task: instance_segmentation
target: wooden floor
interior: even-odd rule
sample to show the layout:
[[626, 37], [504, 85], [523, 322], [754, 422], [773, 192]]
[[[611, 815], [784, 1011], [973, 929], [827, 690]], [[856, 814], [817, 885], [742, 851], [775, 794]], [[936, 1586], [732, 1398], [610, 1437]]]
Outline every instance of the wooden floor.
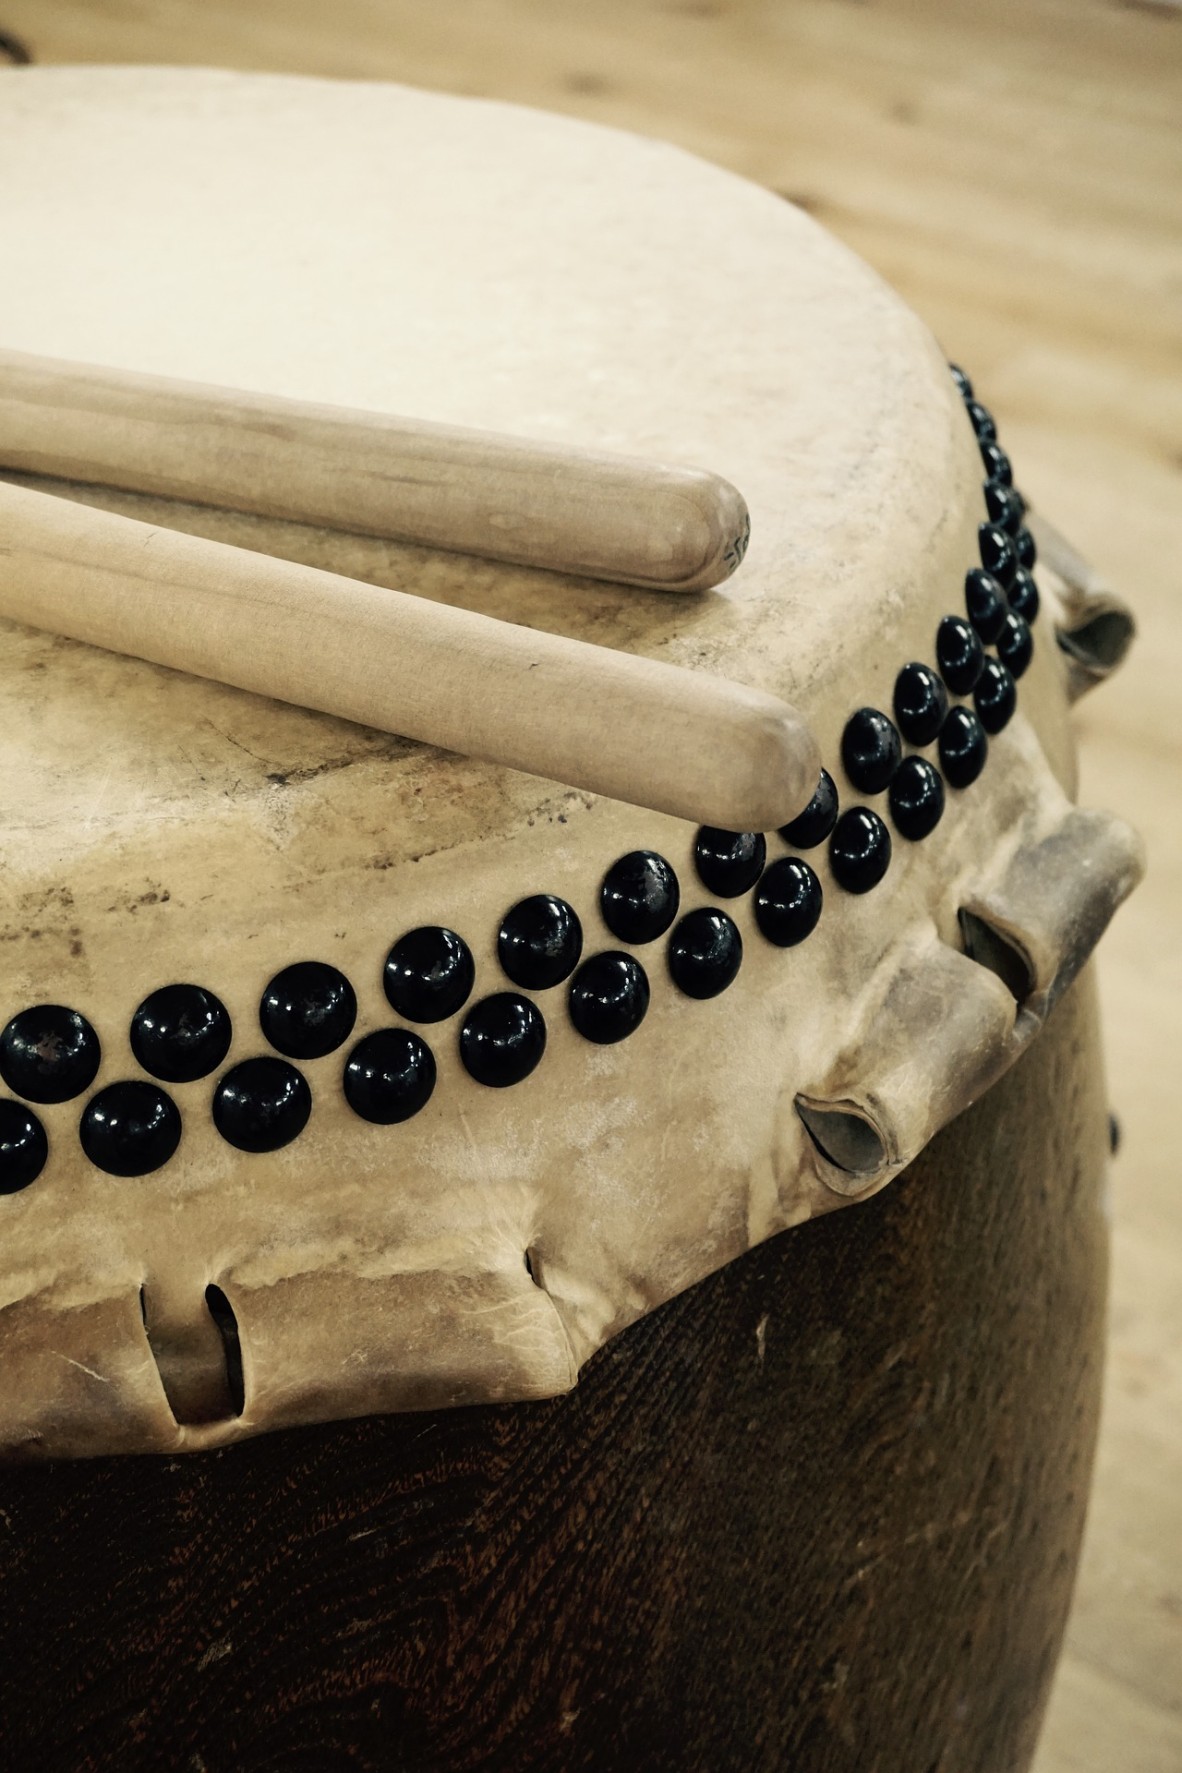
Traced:
[[194, 62], [389, 79], [540, 105], [670, 138], [795, 198], [878, 267], [926, 318], [999, 415], [1028, 493], [1137, 607], [1142, 641], [1122, 676], [1083, 705], [1084, 798], [1129, 815], [1150, 842], [1150, 876], [1107, 937], [1102, 962], [1112, 1102], [1125, 1132], [1113, 1179], [1114, 1277], [1107, 1405], [1090, 1526], [1071, 1626], [1036, 1773], [1178, 1773], [1182, 1768], [1182, 1178], [1172, 1136], [1182, 1043], [1181, 812], [1182, 548], [1182, 12], [1175, 0], [603, 0], [101, 0], [0, 0], [0, 28], [20, 36], [38, 61]]

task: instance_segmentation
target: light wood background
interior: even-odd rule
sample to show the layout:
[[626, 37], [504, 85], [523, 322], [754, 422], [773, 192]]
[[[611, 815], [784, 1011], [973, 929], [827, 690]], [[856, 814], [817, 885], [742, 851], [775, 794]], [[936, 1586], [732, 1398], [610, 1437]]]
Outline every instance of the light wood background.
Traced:
[[1177, 696], [1182, 670], [1182, 16], [1176, 0], [610, 0], [36, 0], [0, 0], [0, 28], [19, 35], [37, 60], [199, 63], [397, 80], [559, 109], [671, 139], [794, 198], [878, 267], [928, 321], [998, 414], [1024, 489], [1137, 607], [1142, 640], [1122, 676], [1082, 705], [1083, 798], [1126, 813], [1149, 839], [1150, 877], [1108, 935], [1101, 964], [1112, 1100], [1125, 1134], [1112, 1179], [1114, 1268], [1107, 1404], [1078, 1595], [1035, 1773], [1178, 1773], [1182, 1768], [1182, 1181], [1173, 1142], [1182, 1040], [1182, 955], [1174, 913], [1182, 897], [1181, 726]]

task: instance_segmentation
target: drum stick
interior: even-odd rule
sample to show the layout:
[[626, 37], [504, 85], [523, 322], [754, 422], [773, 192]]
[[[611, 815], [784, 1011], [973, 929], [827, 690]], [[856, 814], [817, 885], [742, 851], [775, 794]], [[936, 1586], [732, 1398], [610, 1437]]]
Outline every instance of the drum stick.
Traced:
[[738, 831], [770, 829], [795, 817], [814, 792], [820, 768], [817, 747], [799, 713], [775, 697], [715, 676], [569, 639], [214, 541], [172, 531], [0, 481], [0, 617], [696, 822]]
[[695, 591], [719, 584], [740, 564], [750, 530], [747, 506], [733, 485], [709, 472], [462, 428], [10, 352], [0, 352], [0, 467], [136, 491], [666, 591]]

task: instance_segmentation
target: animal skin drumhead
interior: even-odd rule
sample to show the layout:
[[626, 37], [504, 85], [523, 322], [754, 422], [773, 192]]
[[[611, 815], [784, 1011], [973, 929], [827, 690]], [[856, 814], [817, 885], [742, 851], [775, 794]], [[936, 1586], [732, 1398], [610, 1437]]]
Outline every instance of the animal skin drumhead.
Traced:
[[[384, 86], [187, 70], [25, 68], [0, 72], [0, 342], [5, 348], [708, 467], [742, 490], [753, 518], [747, 559], [721, 589], [678, 598], [128, 493], [21, 478], [64, 497], [740, 682], [785, 698], [809, 719], [839, 806], [788, 833], [722, 833], [12, 625], [0, 646], [0, 1135], [0, 1444], [19, 1456], [201, 1448], [295, 1422], [561, 1393], [603, 1341], [758, 1242], [878, 1191], [1022, 1053], [1137, 876], [1138, 846], [1121, 823], [1074, 807], [1065, 588], [1041, 567], [1030, 663], [1020, 622], [982, 648], [967, 620], [966, 574], [991, 562], [1012, 583], [1021, 536], [988, 528], [978, 419], [927, 329], [871, 271], [791, 204], [666, 145], [528, 110]], [[949, 701], [939, 735], [907, 698]]]

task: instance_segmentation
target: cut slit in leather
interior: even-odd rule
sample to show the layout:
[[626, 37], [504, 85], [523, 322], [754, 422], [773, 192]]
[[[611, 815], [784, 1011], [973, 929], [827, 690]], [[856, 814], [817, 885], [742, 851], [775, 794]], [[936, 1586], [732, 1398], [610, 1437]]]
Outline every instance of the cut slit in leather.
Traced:
[[170, 1409], [178, 1425], [196, 1425], [241, 1416], [244, 1405], [244, 1388], [241, 1349], [236, 1316], [224, 1291], [211, 1282], [202, 1296], [177, 1306], [146, 1283], [141, 1287], [140, 1300], [145, 1332]]

